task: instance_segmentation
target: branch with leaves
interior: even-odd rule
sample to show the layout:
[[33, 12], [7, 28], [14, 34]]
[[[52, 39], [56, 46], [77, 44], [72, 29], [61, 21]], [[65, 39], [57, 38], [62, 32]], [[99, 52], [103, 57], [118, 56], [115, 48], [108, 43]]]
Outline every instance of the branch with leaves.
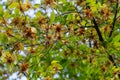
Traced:
[[118, 8], [119, 0], [117, 0], [115, 10], [113, 21], [112, 26], [112, 28], [110, 32], [109, 37], [111, 37], [114, 30], [115, 24], [117, 19], [116, 16], [117, 18]]

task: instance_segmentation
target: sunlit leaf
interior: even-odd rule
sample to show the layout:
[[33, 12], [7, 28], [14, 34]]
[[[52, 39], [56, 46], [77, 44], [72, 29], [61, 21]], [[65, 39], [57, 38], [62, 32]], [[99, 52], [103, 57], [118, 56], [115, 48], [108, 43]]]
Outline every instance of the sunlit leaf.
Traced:
[[37, 12], [35, 15], [38, 17], [42, 16], [41, 15], [41, 12]]
[[86, 23], [86, 21], [82, 21], [81, 24], [84, 26]]
[[57, 60], [53, 60], [51, 63], [51, 64], [55, 64], [59, 62]]
[[10, 15], [9, 11], [5, 11], [3, 16], [6, 18], [9, 18], [10, 16]]
[[53, 10], [50, 15], [50, 23], [53, 23], [55, 19], [55, 14]]
[[40, 7], [40, 4], [34, 4], [33, 8], [37, 9], [38, 8]]
[[18, 7], [19, 3], [17, 2], [12, 2], [10, 6], [9, 5], [10, 10], [11, 8], [15, 8]]

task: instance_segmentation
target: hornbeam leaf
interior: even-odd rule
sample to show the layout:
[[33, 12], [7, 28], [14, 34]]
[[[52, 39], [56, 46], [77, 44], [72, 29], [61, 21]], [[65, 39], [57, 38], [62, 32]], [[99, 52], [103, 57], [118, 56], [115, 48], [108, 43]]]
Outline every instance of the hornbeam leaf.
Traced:
[[10, 10], [12, 8], [16, 8], [18, 6], [18, 2], [14, 2], [9, 6]]
[[54, 22], [55, 18], [55, 14], [53, 10], [50, 15], [50, 23]]
[[116, 42], [120, 41], [120, 34], [118, 34], [118, 35], [114, 37], [112, 41], [115, 42]]

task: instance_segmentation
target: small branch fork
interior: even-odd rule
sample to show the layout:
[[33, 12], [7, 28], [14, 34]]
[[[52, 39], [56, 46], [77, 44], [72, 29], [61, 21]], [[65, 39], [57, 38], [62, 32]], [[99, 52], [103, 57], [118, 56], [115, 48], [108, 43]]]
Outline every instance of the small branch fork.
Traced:
[[[95, 20], [95, 18], [93, 18], [93, 22], [95, 26], [94, 27], [98, 35], [100, 41], [103, 42], [104, 42], [104, 40], [98, 27], [98, 25]], [[113, 63], [113, 65], [117, 67], [117, 66], [113, 58], [109, 53], [108, 56], [109, 60]], [[104, 44], [103, 47], [105, 47]]]

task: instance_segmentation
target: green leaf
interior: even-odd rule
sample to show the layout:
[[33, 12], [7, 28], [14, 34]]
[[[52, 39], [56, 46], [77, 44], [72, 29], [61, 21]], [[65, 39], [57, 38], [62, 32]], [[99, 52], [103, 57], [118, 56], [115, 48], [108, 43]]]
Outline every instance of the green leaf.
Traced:
[[62, 65], [58, 64], [55, 65], [60, 69], [63, 69]]
[[7, 67], [8, 67], [8, 71], [11, 72], [13, 71], [14, 64], [8, 64]]
[[72, 20], [72, 15], [70, 14], [68, 14], [67, 18], [68, 22], [70, 20]]
[[9, 6], [10, 10], [11, 8], [15, 8], [19, 5], [18, 2], [14, 2]]
[[55, 64], [59, 62], [57, 60], [53, 60], [51, 63], [51, 64]]
[[10, 14], [8, 10], [6, 11], [5, 11], [3, 16], [5, 17], [3, 18], [9, 18], [10, 16]]
[[81, 51], [85, 51], [87, 47], [87, 46], [83, 44], [79, 46], [79, 48]]
[[66, 0], [60, 0], [64, 3], [66, 3]]
[[36, 4], [32, 7], [36, 9], [40, 7], [40, 4]]
[[16, 16], [19, 16], [20, 14], [20, 10], [19, 9], [15, 9], [14, 11]]
[[97, 11], [97, 7], [96, 0], [87, 0], [85, 1], [89, 4], [87, 5], [90, 6], [93, 12]]
[[120, 41], [120, 34], [119, 34], [113, 38], [112, 42], [116, 42]]
[[35, 15], [37, 16], [35, 17], [40, 17], [41, 16], [41, 12], [37, 12]]
[[114, 44], [112, 44], [116, 47], [120, 47], [120, 42], [114, 42]]
[[84, 27], [86, 23], [87, 22], [83, 20], [81, 23]]
[[3, 13], [3, 8], [1, 4], [0, 6], [0, 17], [2, 17]]
[[55, 19], [55, 14], [53, 10], [50, 15], [50, 23], [53, 23]]
[[6, 34], [2, 33], [0, 35], [0, 44], [4, 44], [7, 43], [8, 39]]

